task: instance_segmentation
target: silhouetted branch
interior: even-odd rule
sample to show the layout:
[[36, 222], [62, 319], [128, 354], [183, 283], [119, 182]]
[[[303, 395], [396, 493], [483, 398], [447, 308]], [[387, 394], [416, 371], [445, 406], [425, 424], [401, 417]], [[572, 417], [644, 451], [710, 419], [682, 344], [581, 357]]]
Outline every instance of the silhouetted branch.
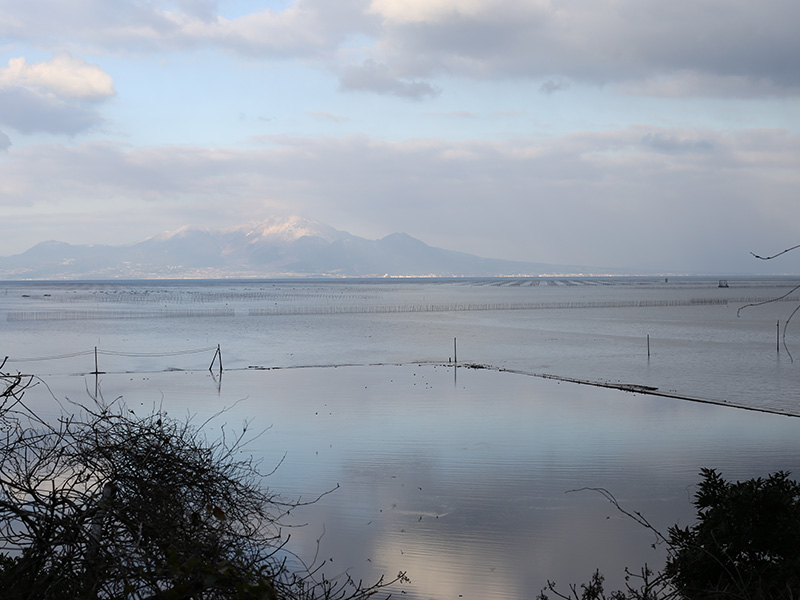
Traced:
[[749, 252], [756, 258], [762, 260], [770, 260], [787, 253], [796, 249], [800, 248], [800, 244], [795, 246], [791, 247], [771, 256], [764, 257], [756, 254], [752, 252]]
[[[760, 306], [783, 300], [799, 289], [800, 285], [797, 285], [789, 291], [781, 296], [760, 302], [747, 304], [737, 309], [737, 317], [739, 317], [742, 310], [746, 308]], [[790, 315], [784, 324], [781, 337], [784, 348], [791, 362], [793, 362], [793, 357], [786, 342], [786, 333], [790, 322], [798, 310], [799, 306]], [[762, 260], [770, 260], [794, 250], [800, 247], [800, 245], [796, 245], [771, 256], [763, 257], [752, 252], [749, 252], [756, 258]]]
[[631, 519], [638, 524], [653, 532], [657, 539], [656, 544], [665, 543], [669, 546], [669, 542], [667, 538], [648, 521], [640, 512], [636, 511], [631, 512], [623, 508], [613, 494], [604, 488], [592, 487], [585, 487], [566, 491], [565, 493], [572, 493], [586, 491], [592, 491], [600, 494], [604, 497], [620, 512]]
[[[370, 586], [352, 580], [347, 573], [328, 579], [317, 563], [305, 564], [288, 549], [284, 518], [296, 507], [315, 503], [334, 489], [307, 500], [286, 500], [266, 488], [257, 461], [242, 452], [253, 437], [246, 422], [239, 433], [224, 431], [218, 439], [211, 439], [189, 419], [177, 421], [160, 408], [140, 417], [119, 398], [109, 403], [99, 396], [54, 419], [44, 419], [21, 400], [33, 377], [0, 373], [0, 586], [4, 600], [53, 600], [65, 598], [132, 598], [165, 600], [171, 598], [303, 600], [364, 600], [391, 584], [382, 578]], [[298, 558], [299, 568], [288, 568], [286, 556]], [[402, 572], [393, 581], [406, 581]]]

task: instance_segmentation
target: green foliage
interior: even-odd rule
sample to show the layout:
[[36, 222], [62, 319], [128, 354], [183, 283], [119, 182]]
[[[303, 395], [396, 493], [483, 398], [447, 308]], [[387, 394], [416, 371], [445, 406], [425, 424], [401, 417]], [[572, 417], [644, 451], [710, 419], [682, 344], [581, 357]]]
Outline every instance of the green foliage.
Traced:
[[764, 479], [758, 478], [736, 483], [726, 482], [714, 469], [703, 469], [701, 482], [693, 503], [697, 509], [697, 523], [687, 528], [673, 527], [668, 531], [672, 551], [664, 571], [682, 596], [689, 599], [738, 598], [760, 599], [800, 597], [800, 484], [789, 479], [789, 473], [780, 471]]
[[800, 598], [800, 484], [790, 479], [790, 473], [779, 471], [767, 477], [732, 483], [725, 480], [713, 469], [704, 468], [693, 503], [697, 510], [697, 522], [690, 527], [671, 526], [666, 537], [657, 531], [638, 513], [629, 513], [606, 490], [598, 489], [621, 512], [657, 534], [658, 538], [667, 543], [668, 557], [664, 570], [655, 574], [646, 567], [636, 577], [626, 571], [626, 590], [607, 593], [604, 589], [604, 577], [597, 571], [588, 583], [579, 586], [571, 585], [566, 593], [558, 591], [553, 581], [539, 595], [539, 600], [550, 600], [548, 594], [567, 600], [763, 600]]

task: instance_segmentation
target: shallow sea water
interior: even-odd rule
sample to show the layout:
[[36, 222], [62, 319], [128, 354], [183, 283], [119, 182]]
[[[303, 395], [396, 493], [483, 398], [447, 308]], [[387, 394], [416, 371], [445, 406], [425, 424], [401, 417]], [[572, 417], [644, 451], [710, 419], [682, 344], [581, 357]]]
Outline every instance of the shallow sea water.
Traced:
[[[174, 416], [194, 415], [197, 422], [224, 409], [207, 427], [213, 437], [222, 424], [264, 433], [249, 445], [268, 470], [281, 463], [266, 483], [288, 498], [311, 498], [336, 487], [334, 492], [294, 514], [291, 548], [307, 561], [318, 555], [328, 576], [346, 571], [367, 581], [404, 570], [412, 580], [394, 591], [408, 598], [530, 598], [550, 580], [583, 582], [599, 567], [613, 586], [622, 584], [623, 568], [659, 564], [664, 550], [651, 548], [653, 536], [620, 514], [595, 491], [568, 492], [593, 486], [609, 489], [626, 508], [643, 512], [658, 529], [692, 521], [691, 495], [701, 466], [716, 467], [731, 480], [759, 476], [781, 469], [800, 472], [800, 419], [534, 377], [538, 374], [650, 386], [688, 396], [796, 413], [800, 367], [776, 350], [776, 322], [794, 307], [784, 302], [735, 312], [742, 303], [783, 294], [792, 282], [744, 280], [721, 290], [715, 281], [664, 280], [412, 282], [212, 282], [0, 285], [0, 325], [7, 368], [37, 374], [67, 409], [97, 389], [108, 399], [120, 396], [136, 412], [162, 406]], [[44, 413], [59, 410], [43, 383], [27, 396]], [[225, 367], [222, 377], [207, 371], [219, 343]], [[489, 364], [493, 369], [452, 368], [455, 337], [459, 363]], [[95, 345], [102, 375], [93, 377]]]
[[[455, 338], [458, 362], [472, 362], [525, 372], [600, 382], [627, 383], [655, 387], [663, 392], [800, 414], [797, 392], [800, 374], [784, 348], [777, 352], [778, 327], [794, 309], [792, 302], [779, 302], [736, 312], [744, 305], [783, 295], [796, 284], [792, 279], [730, 279], [730, 288], [719, 288], [717, 280], [689, 278], [639, 279], [588, 278], [559, 280], [519, 280], [311, 281], [43, 283], [0, 282], [0, 320], [3, 344], [11, 367], [42, 374], [84, 373], [94, 370], [93, 356], [26, 361], [99, 349], [104, 372], [206, 368], [219, 343], [226, 368], [317, 366], [345, 364], [444, 362], [453, 359]], [[787, 345], [800, 356], [800, 329], [795, 337], [790, 327]], [[204, 353], [148, 356], [211, 347]]]

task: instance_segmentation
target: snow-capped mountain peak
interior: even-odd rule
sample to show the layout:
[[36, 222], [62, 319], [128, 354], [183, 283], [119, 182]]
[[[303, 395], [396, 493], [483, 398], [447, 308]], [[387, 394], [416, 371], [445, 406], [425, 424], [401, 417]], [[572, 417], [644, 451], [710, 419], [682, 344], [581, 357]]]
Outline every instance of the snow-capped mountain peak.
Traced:
[[299, 216], [291, 216], [289, 217], [273, 217], [237, 230], [241, 231], [245, 230], [245, 235], [249, 243], [272, 242], [286, 243], [295, 241], [302, 237], [318, 237], [329, 243], [349, 236], [345, 233], [323, 223]]

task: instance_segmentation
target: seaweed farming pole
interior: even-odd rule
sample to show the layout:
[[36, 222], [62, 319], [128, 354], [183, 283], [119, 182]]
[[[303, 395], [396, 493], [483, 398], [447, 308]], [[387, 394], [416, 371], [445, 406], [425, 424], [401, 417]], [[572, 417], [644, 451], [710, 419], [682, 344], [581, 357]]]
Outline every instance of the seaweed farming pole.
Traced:
[[211, 363], [209, 367], [209, 371], [213, 372], [213, 367], [216, 360], [218, 359], [219, 363], [219, 370], [220, 376], [223, 371], [223, 367], [220, 344], [218, 345]]
[[780, 352], [780, 321], [778, 320], [776, 325], [777, 327], [776, 348], [778, 355]]
[[455, 337], [454, 338], [454, 363], [457, 364], [457, 341]]
[[94, 356], [95, 370], [89, 374], [97, 375], [105, 373], [99, 371], [98, 362], [98, 350], [96, 346], [94, 348]]
[[647, 352], [648, 360], [650, 357], [650, 337], [648, 333], [647, 335]]
[[91, 374], [95, 374], [95, 397], [99, 397], [99, 373], [100, 375], [98, 364], [98, 351], [95, 345], [94, 350], [95, 371]]

